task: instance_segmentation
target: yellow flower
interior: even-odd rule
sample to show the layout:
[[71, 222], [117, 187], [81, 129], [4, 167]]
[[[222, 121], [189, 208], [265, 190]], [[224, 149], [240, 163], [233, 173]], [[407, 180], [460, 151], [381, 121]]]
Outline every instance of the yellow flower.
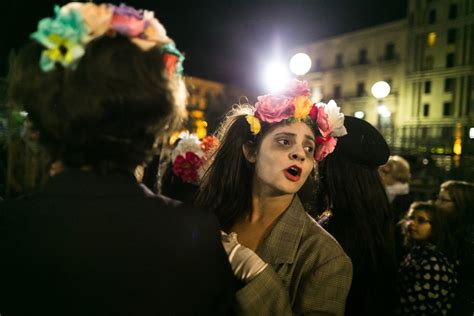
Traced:
[[293, 103], [295, 107], [294, 118], [298, 119], [302, 119], [309, 115], [310, 112], [313, 105], [313, 102], [306, 96], [298, 96], [293, 99]]
[[253, 135], [257, 135], [260, 131], [261, 129], [261, 125], [259, 119], [252, 115], [248, 115], [247, 114], [246, 119], [250, 126], [250, 131], [251, 131]]
[[48, 59], [47, 63], [51, 63], [50, 67], [54, 67], [54, 62], [59, 62], [65, 67], [80, 58], [84, 53], [84, 49], [81, 45], [70, 40], [62, 38], [55, 34], [51, 34], [48, 38], [52, 46], [48, 49], [44, 50], [43, 54], [42, 59]]

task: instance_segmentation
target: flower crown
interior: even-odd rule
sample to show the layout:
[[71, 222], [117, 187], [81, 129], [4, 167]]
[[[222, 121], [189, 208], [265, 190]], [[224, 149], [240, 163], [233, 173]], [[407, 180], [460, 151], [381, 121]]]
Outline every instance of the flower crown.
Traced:
[[319, 161], [323, 159], [329, 154], [333, 152], [337, 143], [336, 137], [340, 137], [348, 134], [344, 125], [344, 117], [336, 103], [332, 100], [327, 104], [321, 102], [316, 104], [310, 100], [310, 92], [307, 81], [296, 80], [291, 81], [286, 91], [281, 94], [275, 95], [274, 94], [259, 96], [255, 105], [255, 110], [253, 115], [247, 115], [246, 119], [250, 126], [250, 130], [253, 135], [259, 135], [261, 128], [261, 122], [272, 123], [276, 123], [284, 121], [291, 122], [303, 121], [317, 129], [321, 135], [316, 137], [316, 143], [319, 145], [314, 156], [315, 160]]
[[38, 29], [29, 36], [45, 47], [40, 59], [40, 68], [45, 72], [53, 71], [57, 62], [64, 67], [70, 67], [74, 69], [85, 52], [86, 45], [91, 41], [105, 34], [114, 37], [117, 33], [129, 38], [133, 43], [145, 51], [149, 50], [154, 47], [158, 47], [163, 55], [163, 59], [168, 75], [181, 74], [183, 69], [182, 64], [184, 57], [176, 48], [173, 42], [166, 34], [166, 30], [154, 16], [154, 11], [138, 10], [123, 4], [117, 6], [110, 4], [102, 4], [71, 2], [62, 7], [54, 6], [55, 18], [43, 18], [38, 24]]
[[201, 142], [196, 134], [190, 134], [188, 130], [179, 134], [179, 138], [180, 140], [178, 144], [171, 153], [172, 170], [175, 175], [181, 178], [184, 183], [198, 183], [200, 176], [200, 169], [203, 165], [212, 149], [218, 144], [218, 140], [216, 137], [212, 136], [205, 137]]

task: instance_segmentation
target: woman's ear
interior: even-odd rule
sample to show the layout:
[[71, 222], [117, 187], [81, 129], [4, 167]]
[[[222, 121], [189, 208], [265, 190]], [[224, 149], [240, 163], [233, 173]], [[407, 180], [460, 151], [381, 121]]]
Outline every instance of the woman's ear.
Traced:
[[252, 145], [254, 144], [247, 143], [242, 146], [242, 151], [244, 156], [247, 161], [251, 163], [255, 163], [256, 161], [256, 150], [255, 146]]

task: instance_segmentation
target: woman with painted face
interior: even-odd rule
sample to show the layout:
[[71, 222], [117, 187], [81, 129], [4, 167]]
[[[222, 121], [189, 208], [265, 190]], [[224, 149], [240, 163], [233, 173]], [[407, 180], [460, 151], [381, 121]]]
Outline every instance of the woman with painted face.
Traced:
[[439, 210], [447, 216], [450, 230], [455, 242], [454, 247], [459, 264], [459, 281], [457, 293], [455, 301], [453, 305], [453, 315], [471, 315], [474, 311], [474, 213], [474, 184], [469, 182], [463, 181], [450, 180], [441, 184], [439, 195], [435, 203]]
[[336, 105], [315, 104], [310, 101], [307, 83], [294, 80], [282, 94], [260, 96], [254, 108], [249, 105], [236, 107], [227, 116], [217, 133], [221, 143], [215, 153], [213, 161], [204, 177], [197, 200], [198, 204], [212, 210], [218, 217], [222, 230], [222, 240], [237, 279], [243, 283], [237, 294], [236, 313], [240, 315], [283, 315], [317, 313], [340, 315], [344, 313], [345, 303], [352, 276], [352, 266], [350, 260], [336, 241], [307, 214], [296, 194], [308, 177], [318, 161], [333, 151], [337, 141], [334, 137], [341, 136], [346, 133], [343, 123], [344, 118]]
[[456, 295], [457, 271], [452, 255], [452, 239], [450, 238], [448, 226], [445, 216], [430, 202], [413, 202], [404, 219], [400, 221], [404, 237], [404, 243], [408, 250], [407, 254], [400, 264], [398, 273], [399, 279], [398, 285], [400, 296], [400, 315], [445, 315], [452, 309], [454, 296]]

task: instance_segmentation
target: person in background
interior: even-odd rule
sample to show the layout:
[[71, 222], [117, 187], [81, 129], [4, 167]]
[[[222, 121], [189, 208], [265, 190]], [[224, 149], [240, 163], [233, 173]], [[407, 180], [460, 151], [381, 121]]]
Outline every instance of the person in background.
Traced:
[[209, 156], [213, 149], [217, 144], [217, 139], [212, 136], [208, 136], [201, 140], [194, 134], [187, 131], [180, 133], [176, 142], [171, 152], [162, 180], [162, 193], [174, 199], [188, 203], [193, 203], [196, 197], [202, 175]]
[[390, 315], [394, 312], [396, 304], [395, 296], [396, 266], [393, 231], [393, 218], [377, 168], [386, 162], [390, 154], [389, 148], [382, 135], [368, 122], [354, 117], [345, 116], [345, 124], [348, 134], [339, 138], [334, 152], [318, 164], [319, 179], [310, 209], [312, 214], [329, 233], [334, 236], [351, 259], [353, 266], [353, 279], [346, 306], [346, 315]]
[[474, 213], [474, 183], [464, 181], [450, 180], [441, 184], [439, 194], [435, 204], [445, 215], [448, 219], [450, 230], [455, 242], [454, 247], [459, 263], [459, 281], [457, 293], [453, 308], [452, 315], [471, 315], [474, 311]]
[[408, 209], [414, 198], [410, 191], [410, 187], [409, 182], [411, 178], [410, 166], [407, 160], [402, 157], [397, 155], [389, 156], [387, 163], [379, 167], [379, 172], [387, 194], [390, 203], [393, 209], [398, 222], [404, 215]]
[[55, 17], [41, 20], [29, 43], [20, 51], [11, 68], [9, 80], [9, 104], [24, 108], [39, 135], [39, 140], [62, 165], [41, 191], [21, 199], [3, 202], [0, 206], [0, 315], [226, 315], [234, 302], [233, 274], [221, 242], [217, 219], [208, 212], [180, 205], [175, 201], [156, 195], [137, 183], [132, 173], [136, 167], [147, 162], [157, 146], [157, 140], [185, 114], [186, 91], [181, 74], [183, 57], [152, 12], [121, 5], [71, 2], [55, 9]]
[[395, 244], [396, 260], [397, 262], [401, 261], [405, 254], [406, 249], [403, 245], [403, 241], [404, 237], [400, 226], [396, 224], [404, 217], [414, 199], [414, 195], [410, 191], [410, 187], [409, 182], [411, 178], [410, 167], [409, 162], [402, 157], [397, 155], [390, 156], [387, 163], [379, 167], [379, 173], [385, 188], [393, 214], [393, 223], [395, 238]]
[[336, 241], [307, 214], [296, 194], [308, 177], [315, 164], [333, 151], [337, 137], [345, 134], [344, 117], [335, 103], [315, 105], [309, 98], [310, 94], [307, 82], [294, 80], [283, 93], [260, 96], [255, 106], [243, 105], [236, 107], [229, 113], [216, 134], [220, 141], [202, 182], [196, 203], [216, 213], [222, 229], [222, 239], [235, 275], [242, 284], [236, 295], [237, 299], [236, 314], [241, 315], [279, 315], [310, 314], [343, 315], [347, 294], [351, 285], [352, 269], [350, 260]]
[[457, 275], [456, 266], [452, 254], [453, 246], [445, 214], [441, 212], [430, 202], [413, 202], [405, 217], [400, 222], [404, 236], [404, 244], [408, 251], [400, 265], [398, 273], [399, 280], [398, 284], [400, 305], [399, 315], [447, 315], [452, 308], [456, 291]]

